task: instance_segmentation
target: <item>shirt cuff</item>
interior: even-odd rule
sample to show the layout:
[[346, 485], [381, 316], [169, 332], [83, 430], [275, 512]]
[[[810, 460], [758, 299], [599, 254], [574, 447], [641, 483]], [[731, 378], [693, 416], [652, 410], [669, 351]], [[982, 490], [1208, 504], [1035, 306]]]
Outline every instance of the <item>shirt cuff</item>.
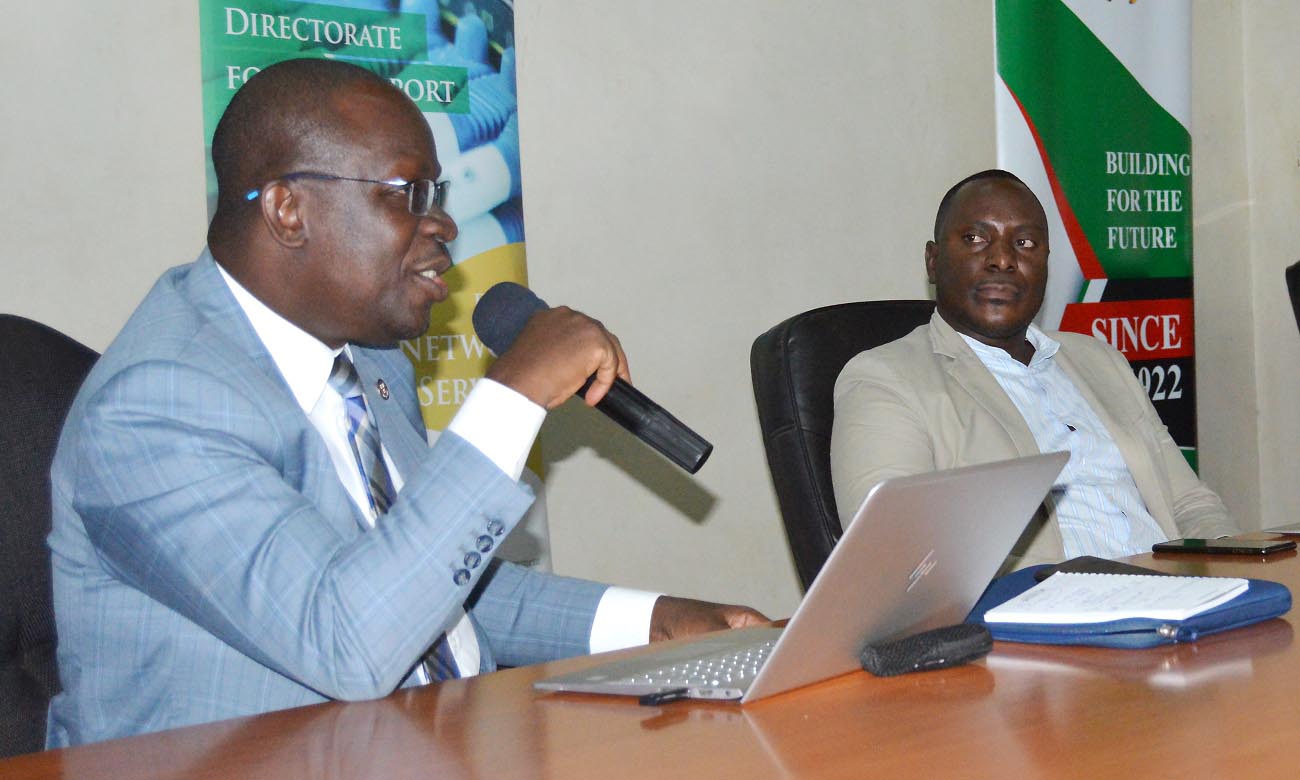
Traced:
[[459, 410], [448, 425], [447, 430], [454, 433], [472, 445], [514, 480], [519, 480], [529, 451], [546, 416], [546, 410], [510, 388], [487, 378], [481, 378], [476, 382]]
[[648, 644], [652, 613], [655, 602], [662, 594], [611, 586], [604, 593], [598, 605], [593, 622], [589, 643], [591, 654]]

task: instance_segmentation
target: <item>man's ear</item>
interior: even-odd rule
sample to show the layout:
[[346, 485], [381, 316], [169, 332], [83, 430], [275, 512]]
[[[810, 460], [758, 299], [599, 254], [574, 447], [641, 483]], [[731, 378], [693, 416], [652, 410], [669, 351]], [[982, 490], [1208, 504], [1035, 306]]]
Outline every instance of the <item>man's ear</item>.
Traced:
[[925, 251], [925, 263], [928, 280], [930, 284], [935, 284], [935, 265], [937, 260], [938, 248], [936, 243], [932, 240], [926, 242]]
[[307, 238], [302, 202], [286, 182], [277, 180], [264, 185], [261, 194], [260, 203], [263, 220], [272, 236], [278, 243], [287, 248], [301, 248], [306, 242]]

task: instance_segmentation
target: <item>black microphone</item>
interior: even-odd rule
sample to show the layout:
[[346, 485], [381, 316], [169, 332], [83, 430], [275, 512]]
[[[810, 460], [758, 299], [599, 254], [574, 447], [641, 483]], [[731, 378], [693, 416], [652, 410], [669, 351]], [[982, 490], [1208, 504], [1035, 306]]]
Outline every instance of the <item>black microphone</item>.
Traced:
[[[712, 452], [712, 445], [624, 380], [617, 377], [612, 387], [595, 407], [673, 462], [692, 474], [697, 472]], [[473, 325], [481, 342], [498, 355], [504, 353], [514, 342], [533, 314], [550, 307], [529, 289], [511, 282], [501, 282], [489, 289], [478, 302], [472, 314]], [[593, 380], [593, 376], [577, 393], [581, 397]]]

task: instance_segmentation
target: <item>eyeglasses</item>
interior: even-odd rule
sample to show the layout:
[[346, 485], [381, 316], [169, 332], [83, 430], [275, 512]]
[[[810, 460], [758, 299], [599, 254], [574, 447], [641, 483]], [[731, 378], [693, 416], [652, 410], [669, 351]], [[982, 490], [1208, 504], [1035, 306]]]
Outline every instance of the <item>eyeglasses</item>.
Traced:
[[[276, 177], [281, 180], [300, 178], [327, 181], [347, 181], [386, 185], [406, 192], [408, 196], [408, 209], [412, 215], [421, 217], [428, 216], [436, 205], [440, 210], [444, 206], [450, 182], [419, 179], [408, 181], [401, 179], [378, 180], [340, 176], [313, 172], [293, 172]], [[256, 200], [260, 195], [260, 188], [248, 190], [245, 196], [247, 201]]]

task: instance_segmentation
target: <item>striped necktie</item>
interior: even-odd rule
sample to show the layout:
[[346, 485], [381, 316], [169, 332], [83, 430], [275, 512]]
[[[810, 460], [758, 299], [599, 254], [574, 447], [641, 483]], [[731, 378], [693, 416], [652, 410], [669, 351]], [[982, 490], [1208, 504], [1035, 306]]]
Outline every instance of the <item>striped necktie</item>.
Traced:
[[330, 385], [344, 400], [349, 442], [367, 493], [372, 520], [385, 513], [391, 504], [394, 491], [383, 457], [378, 430], [369, 412], [355, 367], [344, 352], [336, 357], [329, 381]]
[[[392, 503], [395, 492], [383, 455], [378, 429], [368, 409], [355, 367], [345, 353], [341, 352], [336, 358], [328, 381], [330, 386], [343, 398], [348, 429], [348, 440], [366, 491], [373, 522], [386, 512]], [[443, 632], [423, 660], [424, 667], [431, 680], [453, 679], [461, 676], [447, 641], [447, 636]]]

